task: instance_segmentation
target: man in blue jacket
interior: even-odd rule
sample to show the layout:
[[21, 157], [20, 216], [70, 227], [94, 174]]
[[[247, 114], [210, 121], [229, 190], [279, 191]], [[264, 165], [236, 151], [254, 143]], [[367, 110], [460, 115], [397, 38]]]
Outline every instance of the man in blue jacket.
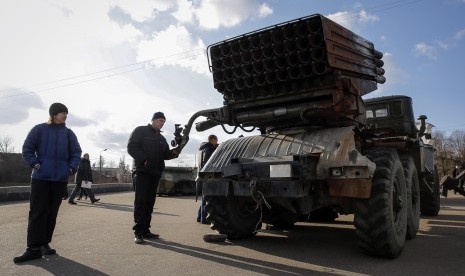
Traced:
[[60, 103], [53, 103], [49, 109], [49, 122], [36, 125], [32, 129], [28, 134], [23, 145], [22, 152], [23, 158], [33, 170], [31, 177], [30, 208], [28, 220], [27, 237], [27, 250], [21, 255], [14, 258], [14, 262], [17, 263], [40, 258], [44, 255], [56, 254], [56, 250], [51, 248], [48, 244], [51, 242], [56, 222], [58, 211], [61, 204], [63, 195], [70, 175], [75, 173], [80, 161], [81, 149], [76, 136], [65, 124], [67, 118], [68, 110], [66, 106]]
[[162, 112], [155, 112], [152, 118], [151, 124], [144, 126], [140, 126], [134, 129], [129, 138], [127, 149], [130, 156], [134, 158], [134, 162], [133, 166], [137, 172], [134, 177], [135, 187], [134, 214], [134, 220], [135, 224], [133, 228], [135, 235], [135, 243], [139, 244], [143, 243], [144, 239], [157, 239], [160, 235], [150, 232], [151, 222], [151, 218], [155, 202], [157, 189], [161, 175], [165, 167], [164, 161], [178, 157], [180, 150], [176, 148], [170, 150], [168, 143], [161, 133], [161, 129], [164, 125], [166, 118]]

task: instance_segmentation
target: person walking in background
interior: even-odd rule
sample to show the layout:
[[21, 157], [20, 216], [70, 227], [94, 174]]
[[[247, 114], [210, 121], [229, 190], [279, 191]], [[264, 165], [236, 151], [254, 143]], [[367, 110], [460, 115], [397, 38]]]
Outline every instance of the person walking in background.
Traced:
[[[77, 204], [74, 200], [74, 199], [78, 193], [79, 193], [82, 188], [82, 183], [85, 182], [93, 182], [92, 171], [89, 158], [89, 154], [87, 153], [86, 152], [80, 162], [79, 167], [77, 171], [75, 181], [76, 185], [69, 198], [69, 204], [73, 204], [73, 205]], [[99, 201], [101, 199], [96, 199], [91, 188], [87, 188], [87, 191], [91, 200], [92, 204]]]
[[[218, 146], [218, 140], [217, 136], [212, 134], [208, 136], [208, 142], [204, 142], [200, 145], [199, 150], [202, 151], [201, 160], [201, 162], [199, 170], [202, 169]], [[201, 222], [203, 224], [209, 224], [206, 220], [205, 201], [203, 196], [202, 195], [201, 204], [198, 211], [197, 222]]]
[[81, 149], [77, 138], [73, 131], [66, 127], [65, 122], [68, 114], [68, 110], [66, 106], [60, 103], [53, 103], [49, 109], [49, 122], [35, 125], [28, 134], [24, 142], [22, 149], [23, 158], [32, 169], [30, 199], [30, 206], [28, 219], [27, 236], [27, 249], [23, 254], [14, 258], [13, 261], [17, 263], [40, 258], [44, 255], [49, 255], [56, 254], [56, 250], [50, 247], [58, 213], [64, 194], [64, 190], [67, 184], [69, 176], [76, 172], [79, 162], [81, 154]]
[[146, 126], [140, 126], [134, 129], [129, 138], [127, 148], [129, 155], [134, 158], [133, 168], [135, 168], [134, 182], [135, 186], [134, 215], [134, 220], [135, 224], [133, 228], [135, 236], [134, 242], [137, 244], [143, 243], [144, 239], [157, 239], [160, 235], [150, 232], [152, 214], [155, 202], [157, 190], [160, 178], [165, 167], [164, 161], [178, 157], [180, 150], [179, 148], [170, 149], [165, 137], [161, 134], [161, 130], [166, 120], [165, 115], [161, 112], [156, 112], [152, 117], [151, 123]]

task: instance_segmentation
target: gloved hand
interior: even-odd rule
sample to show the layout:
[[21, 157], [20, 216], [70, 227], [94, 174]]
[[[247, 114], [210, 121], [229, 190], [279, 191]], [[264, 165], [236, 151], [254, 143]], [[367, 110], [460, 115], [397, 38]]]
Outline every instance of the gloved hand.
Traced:
[[178, 157], [181, 152], [181, 149], [179, 145], [178, 147], [171, 149], [171, 150], [173, 157]]

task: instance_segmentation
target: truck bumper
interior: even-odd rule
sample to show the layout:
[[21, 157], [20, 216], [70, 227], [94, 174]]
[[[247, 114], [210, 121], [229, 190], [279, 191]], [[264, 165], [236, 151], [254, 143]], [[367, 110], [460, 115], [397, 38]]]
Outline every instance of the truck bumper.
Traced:
[[202, 195], [221, 196], [227, 196], [232, 192], [234, 196], [252, 196], [254, 192], [258, 191], [266, 197], [275, 197], [298, 198], [309, 194], [308, 189], [304, 188], [301, 182], [297, 181], [285, 181], [279, 180], [254, 182], [256, 181], [240, 181], [225, 179], [215, 179], [202, 183]]

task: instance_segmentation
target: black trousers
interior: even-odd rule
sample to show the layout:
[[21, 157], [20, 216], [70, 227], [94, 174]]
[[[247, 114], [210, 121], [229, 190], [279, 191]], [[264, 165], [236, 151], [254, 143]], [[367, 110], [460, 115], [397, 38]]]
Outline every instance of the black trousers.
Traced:
[[160, 176], [144, 173], [137, 172], [134, 179], [135, 185], [134, 215], [134, 220], [135, 224], [133, 228], [135, 234], [141, 235], [148, 231], [151, 226], [151, 222], [152, 214], [155, 202], [157, 189], [159, 184]]
[[27, 238], [27, 247], [40, 247], [41, 245], [45, 245], [51, 242], [56, 223], [56, 220], [58, 213], [64, 194], [64, 189], [67, 184], [66, 182], [62, 182], [39, 180], [32, 179], [31, 182], [30, 203], [30, 207], [28, 219]]

